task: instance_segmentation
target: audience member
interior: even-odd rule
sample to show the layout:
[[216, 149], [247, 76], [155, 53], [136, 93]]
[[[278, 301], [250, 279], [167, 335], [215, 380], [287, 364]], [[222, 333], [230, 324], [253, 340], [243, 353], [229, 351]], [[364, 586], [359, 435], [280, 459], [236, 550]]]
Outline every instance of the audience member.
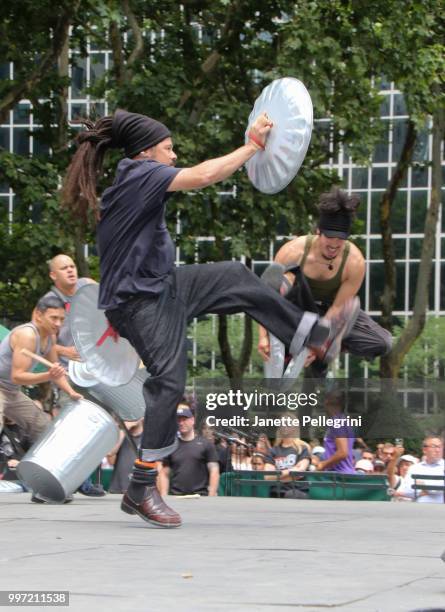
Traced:
[[260, 454], [264, 457], [265, 463], [269, 463], [273, 464], [272, 450], [272, 446], [270, 441], [268, 437], [265, 433], [260, 433], [256, 442], [255, 448], [255, 452]]
[[395, 449], [394, 455], [388, 464], [386, 469], [390, 486], [390, 491], [394, 500], [401, 500], [405, 499], [410, 501], [410, 497], [394, 496], [395, 491], [399, 489], [403, 480], [407, 474], [409, 467], [417, 463], [418, 459], [411, 455], [403, 454], [405, 449], [401, 446], [396, 446]]
[[319, 461], [316, 465], [318, 471], [332, 471], [350, 474], [355, 473], [353, 457], [353, 448], [355, 437], [353, 429], [342, 421], [346, 418], [343, 412], [344, 399], [342, 393], [337, 391], [328, 393], [325, 399], [324, 406], [329, 417], [333, 419], [334, 425], [327, 428], [324, 440], [325, 453], [323, 459]]
[[311, 461], [310, 446], [305, 442], [299, 438], [299, 430], [295, 427], [283, 427], [278, 430], [272, 453], [276, 470], [280, 471], [279, 479], [281, 484], [271, 489], [271, 497], [299, 498], [306, 498], [308, 491], [308, 484], [304, 480], [302, 476], [296, 476], [293, 472], [299, 472], [308, 470]]
[[272, 463], [266, 463], [265, 457], [263, 453], [254, 451], [252, 455], [251, 465], [253, 471], [275, 471], [275, 465]]
[[216, 496], [219, 482], [219, 469], [217, 453], [214, 444], [207, 439], [196, 434], [194, 429], [195, 418], [187, 403], [180, 403], [177, 412], [179, 445], [176, 450], [169, 456], [163, 460], [163, 464], [159, 476], [159, 488], [161, 495], [165, 495], [169, 492], [176, 495], [198, 494], [203, 495]]
[[373, 462], [368, 459], [360, 459], [356, 462], [355, 467], [355, 469], [356, 473], [369, 474], [373, 474], [374, 470]]
[[374, 461], [375, 457], [374, 453], [368, 448], [366, 448], [362, 450], [360, 459], [361, 458], [362, 459], [368, 460], [372, 462]]
[[248, 444], [245, 438], [237, 434], [230, 437], [234, 440], [230, 444], [230, 459], [232, 470], [238, 471], [241, 470], [252, 470], [251, 461], [252, 446]]
[[395, 453], [395, 448], [396, 448], [393, 443], [388, 442], [383, 445], [380, 458], [379, 459], [383, 460], [386, 468], [393, 457], [394, 457]]
[[373, 463], [374, 467], [374, 473], [381, 473], [381, 474], [385, 473], [386, 469], [386, 466], [384, 461], [379, 459], [375, 459]]
[[208, 440], [215, 445], [215, 447], [217, 454], [220, 474], [232, 471], [231, 460], [231, 453], [226, 438], [221, 436], [215, 429], [214, 427], [210, 426], [204, 422], [201, 428], [201, 433], [202, 437]]
[[[394, 493], [394, 497], [407, 497], [419, 503], [443, 503], [444, 497], [444, 492], [440, 490], [426, 489], [419, 490], [413, 489], [413, 484], [429, 486], [444, 486], [444, 473], [443, 442], [439, 436], [431, 435], [425, 438], [422, 445], [423, 457], [419, 462], [409, 466], [405, 476], [402, 479], [399, 487]], [[421, 476], [441, 476], [442, 480], [430, 480]], [[419, 474], [420, 478], [413, 478]]]

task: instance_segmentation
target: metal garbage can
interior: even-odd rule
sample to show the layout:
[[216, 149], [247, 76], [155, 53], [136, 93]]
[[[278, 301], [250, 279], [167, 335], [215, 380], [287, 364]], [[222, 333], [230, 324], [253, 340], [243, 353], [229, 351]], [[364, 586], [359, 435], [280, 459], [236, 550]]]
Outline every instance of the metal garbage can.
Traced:
[[89, 400], [82, 399], [68, 403], [62, 410], [56, 419], [51, 423], [41, 439], [31, 447], [17, 466], [17, 472], [20, 478], [38, 497], [53, 503], [61, 503], [78, 488], [100, 463], [103, 457], [114, 447], [118, 440], [118, 428], [112, 417], [102, 408]]

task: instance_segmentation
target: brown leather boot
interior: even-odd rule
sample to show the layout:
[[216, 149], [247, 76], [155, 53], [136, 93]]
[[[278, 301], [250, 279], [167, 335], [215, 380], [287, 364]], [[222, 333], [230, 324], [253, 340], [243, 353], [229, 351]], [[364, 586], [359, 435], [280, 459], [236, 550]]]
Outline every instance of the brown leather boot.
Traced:
[[144, 498], [139, 504], [133, 501], [127, 492], [124, 496], [121, 503], [121, 510], [129, 514], [136, 514], [146, 521], [154, 525], [165, 528], [172, 528], [181, 526], [182, 523], [180, 515], [170, 508], [163, 500], [156, 486], [148, 486], [146, 494]]

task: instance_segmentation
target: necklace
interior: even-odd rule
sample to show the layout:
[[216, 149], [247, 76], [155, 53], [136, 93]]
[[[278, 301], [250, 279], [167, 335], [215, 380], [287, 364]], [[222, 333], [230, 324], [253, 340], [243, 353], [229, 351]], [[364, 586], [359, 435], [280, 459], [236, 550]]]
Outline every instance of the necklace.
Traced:
[[318, 260], [317, 263], [327, 266], [328, 270], [332, 271], [333, 269], [334, 271], [334, 263], [333, 265], [332, 261], [322, 261]]

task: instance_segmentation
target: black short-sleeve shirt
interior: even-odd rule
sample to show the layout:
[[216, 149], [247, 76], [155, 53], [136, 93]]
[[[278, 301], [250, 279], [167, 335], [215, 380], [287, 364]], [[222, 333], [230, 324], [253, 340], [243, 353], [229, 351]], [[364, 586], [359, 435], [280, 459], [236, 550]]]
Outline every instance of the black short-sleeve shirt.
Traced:
[[180, 169], [151, 160], [133, 160], [126, 158], [119, 163], [113, 185], [103, 192], [101, 207], [101, 218], [97, 228], [97, 242], [100, 258], [101, 280], [100, 284], [99, 307], [105, 309], [114, 309], [135, 295], [159, 293], [162, 289], [164, 280], [174, 265], [174, 246], [165, 223], [165, 204], [170, 194], [166, 191]]
[[210, 462], [218, 463], [218, 458], [215, 446], [212, 442], [200, 436], [196, 436], [192, 441], [185, 441], [179, 438], [179, 443], [178, 447], [173, 454], [164, 459], [163, 465], [171, 467], [170, 480], [170, 492], [174, 494], [191, 494], [195, 493], [206, 494], [209, 481], [209, 474], [207, 464]]

